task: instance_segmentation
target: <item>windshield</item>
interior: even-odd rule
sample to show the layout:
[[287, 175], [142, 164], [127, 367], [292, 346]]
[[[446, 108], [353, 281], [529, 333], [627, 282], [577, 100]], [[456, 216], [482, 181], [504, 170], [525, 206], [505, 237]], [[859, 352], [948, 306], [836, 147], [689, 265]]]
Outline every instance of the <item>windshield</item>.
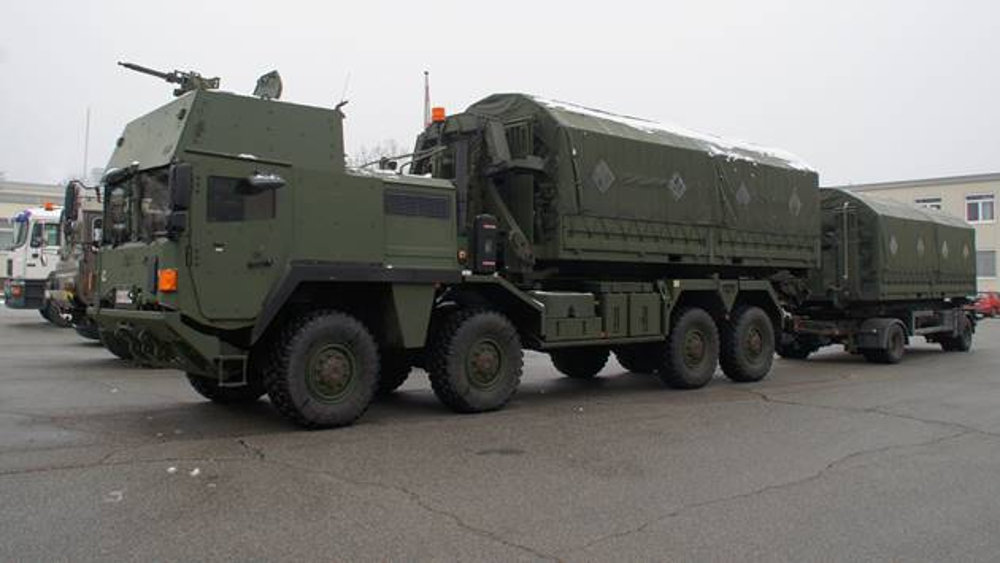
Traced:
[[167, 218], [170, 210], [169, 172], [167, 168], [160, 168], [141, 172], [119, 183], [107, 187], [106, 211], [110, 228], [104, 229], [105, 242], [112, 244], [121, 244], [127, 242], [149, 242], [166, 235]]
[[24, 245], [27, 240], [28, 230], [28, 223], [25, 222], [18, 221], [14, 223], [13, 240], [12, 249]]

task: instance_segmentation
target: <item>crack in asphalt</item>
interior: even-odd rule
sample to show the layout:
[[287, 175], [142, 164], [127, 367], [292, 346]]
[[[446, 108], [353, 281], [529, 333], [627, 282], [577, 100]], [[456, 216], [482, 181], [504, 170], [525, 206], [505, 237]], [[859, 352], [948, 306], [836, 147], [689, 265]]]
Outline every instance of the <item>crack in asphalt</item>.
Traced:
[[856, 458], [883, 453], [897, 449], [928, 447], [975, 433], [965, 430], [921, 442], [901, 444], [894, 444], [866, 450], [857, 451], [833, 460], [816, 472], [801, 478], [719, 498], [683, 505], [670, 512], [647, 521], [638, 526], [625, 530], [605, 535], [572, 550], [571, 553], [584, 551], [600, 544], [632, 535], [642, 533], [654, 525], [679, 516], [689, 511], [711, 506], [754, 497], [776, 491], [801, 485], [818, 480], [841, 465]]
[[920, 417], [892, 412], [884, 405], [866, 408], [856, 408], [817, 404], [776, 397], [772, 394], [752, 389], [738, 390], [768, 403], [860, 414], [871, 414], [948, 428], [957, 431], [948, 435], [917, 443], [895, 444], [867, 450], [858, 451], [834, 460], [818, 471], [803, 478], [764, 487], [751, 491], [682, 506], [670, 512], [632, 528], [600, 537], [571, 551], [578, 552], [612, 540], [643, 532], [657, 523], [679, 516], [685, 512], [704, 507], [753, 497], [770, 492], [803, 484], [820, 479], [839, 466], [855, 458], [883, 453], [897, 449], [933, 446], [951, 440], [970, 435], [975, 435], [993, 438], [1000, 438], [1000, 434], [988, 431], [960, 423]]
[[983, 436], [995, 438], [1000, 438], [1000, 433], [991, 432], [983, 429], [956, 422], [925, 418], [893, 412], [887, 409], [890, 405], [877, 405], [873, 407], [863, 408], [818, 404], [776, 397], [775, 395], [762, 391], [750, 389], [742, 389], [738, 391], [757, 397], [766, 403], [779, 404], [858, 414], [872, 414], [909, 421], [945, 427]]
[[247, 450], [254, 453], [259, 461], [293, 470], [325, 477], [346, 484], [361, 487], [368, 487], [404, 495], [413, 503], [424, 511], [443, 517], [451, 521], [462, 530], [477, 536], [525, 553], [540, 559], [550, 561], [560, 561], [562, 559], [509, 539], [490, 530], [478, 527], [467, 522], [457, 514], [431, 504], [418, 493], [404, 486], [389, 484], [382, 482], [356, 479], [350, 478], [332, 471], [300, 466], [294, 463], [266, 456], [262, 448], [253, 445], [241, 438], [238, 442]]

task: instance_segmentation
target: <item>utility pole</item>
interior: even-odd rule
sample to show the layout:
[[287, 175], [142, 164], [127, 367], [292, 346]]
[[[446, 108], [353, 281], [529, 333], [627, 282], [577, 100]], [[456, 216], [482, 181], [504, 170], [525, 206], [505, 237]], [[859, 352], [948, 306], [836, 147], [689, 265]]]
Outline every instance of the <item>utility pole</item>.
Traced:
[[89, 171], [88, 167], [89, 161], [89, 144], [91, 117], [91, 109], [88, 105], [86, 110], [85, 133], [83, 159], [83, 165], [81, 177], [81, 181], [87, 182]]
[[431, 107], [429, 81], [429, 72], [425, 70], [424, 73], [425, 85], [424, 94], [424, 105], [423, 128], [428, 127], [431, 123], [432, 116], [431, 115]]

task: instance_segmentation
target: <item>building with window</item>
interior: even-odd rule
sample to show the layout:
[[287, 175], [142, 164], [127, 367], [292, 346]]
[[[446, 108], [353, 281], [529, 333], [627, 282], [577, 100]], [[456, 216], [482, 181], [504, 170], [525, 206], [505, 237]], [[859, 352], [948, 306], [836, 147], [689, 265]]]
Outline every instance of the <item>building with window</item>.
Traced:
[[980, 291], [999, 291], [997, 253], [1000, 248], [1000, 234], [996, 223], [997, 217], [996, 200], [1000, 190], [1000, 173], [927, 179], [844, 186], [838, 187], [867, 194], [876, 197], [890, 199], [938, 210], [966, 220], [976, 231], [978, 282]]
[[19, 182], [0, 181], [0, 248], [5, 248], [12, 242], [13, 228], [11, 221], [14, 215], [28, 207], [39, 207], [48, 202], [58, 205], [62, 205], [64, 188], [62, 186]]

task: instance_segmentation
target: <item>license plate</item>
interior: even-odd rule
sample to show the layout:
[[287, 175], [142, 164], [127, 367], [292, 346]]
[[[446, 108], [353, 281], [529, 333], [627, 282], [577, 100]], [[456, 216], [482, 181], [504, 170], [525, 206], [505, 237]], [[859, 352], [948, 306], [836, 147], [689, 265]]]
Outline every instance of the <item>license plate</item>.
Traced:
[[116, 289], [115, 294], [115, 300], [116, 304], [131, 304], [132, 300], [128, 289]]

